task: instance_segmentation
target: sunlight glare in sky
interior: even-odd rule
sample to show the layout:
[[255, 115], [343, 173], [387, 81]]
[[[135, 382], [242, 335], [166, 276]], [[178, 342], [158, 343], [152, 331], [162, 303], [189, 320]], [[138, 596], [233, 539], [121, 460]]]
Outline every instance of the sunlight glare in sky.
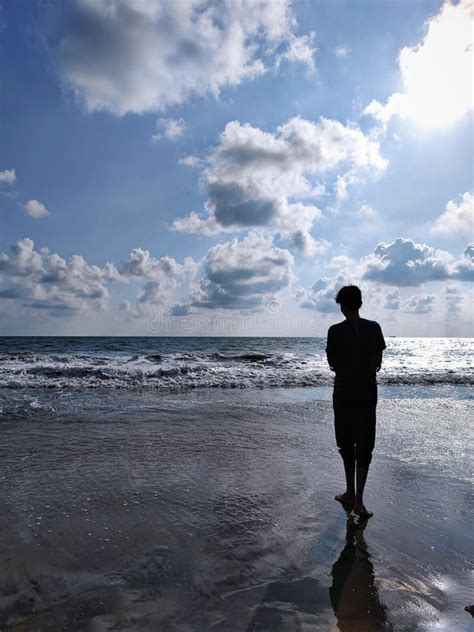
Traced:
[[473, 63], [472, 55], [473, 47], [473, 14], [474, 2], [470, 0], [463, 0], [456, 5], [446, 1], [441, 12], [428, 22], [428, 31], [425, 38], [419, 45], [403, 48], [400, 53], [399, 64], [405, 90], [392, 94], [385, 105], [373, 100], [365, 111], [385, 123], [394, 115], [414, 120], [418, 126], [439, 127], [449, 125], [462, 117], [473, 105], [472, 87]]

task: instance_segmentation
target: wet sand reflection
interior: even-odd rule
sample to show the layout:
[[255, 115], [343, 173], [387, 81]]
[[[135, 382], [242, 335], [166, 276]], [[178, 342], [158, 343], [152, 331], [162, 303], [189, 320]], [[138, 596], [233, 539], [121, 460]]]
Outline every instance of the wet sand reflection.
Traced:
[[256, 609], [247, 631], [252, 632], [297, 632], [305, 628], [305, 624], [315, 625], [317, 629], [335, 629], [330, 608], [334, 611], [337, 623], [337, 629], [343, 632], [372, 632], [393, 631], [392, 626], [387, 617], [387, 611], [378, 594], [373, 566], [364, 535], [367, 522], [357, 522], [348, 514], [346, 529], [346, 543], [331, 570], [332, 583], [329, 589], [323, 580], [308, 575], [277, 580], [268, 584], [261, 603]]
[[348, 514], [346, 537], [346, 544], [332, 569], [332, 585], [329, 591], [331, 603], [338, 622], [340, 632], [369, 632], [393, 629], [387, 618], [386, 607], [381, 603], [375, 581], [374, 570], [367, 544], [364, 537], [364, 531], [367, 525], [367, 521], [358, 523]]

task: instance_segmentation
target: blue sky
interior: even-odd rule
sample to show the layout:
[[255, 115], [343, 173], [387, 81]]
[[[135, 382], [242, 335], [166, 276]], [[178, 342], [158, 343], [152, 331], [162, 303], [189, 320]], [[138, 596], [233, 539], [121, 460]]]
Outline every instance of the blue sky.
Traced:
[[324, 335], [328, 325], [339, 318], [333, 298], [340, 284], [358, 283], [364, 291], [364, 317], [378, 319], [390, 335], [472, 335], [473, 224], [472, 139], [472, 2], [308, 1], [77, 0], [69, 2], [4, 2], [0, 11], [2, 68], [0, 182], [0, 334], [213, 334]]

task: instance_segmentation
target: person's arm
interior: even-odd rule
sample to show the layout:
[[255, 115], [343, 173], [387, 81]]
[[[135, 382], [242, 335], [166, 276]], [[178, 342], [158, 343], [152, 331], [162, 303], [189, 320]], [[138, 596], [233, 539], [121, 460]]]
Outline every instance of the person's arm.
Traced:
[[329, 366], [332, 371], [336, 371], [336, 349], [335, 345], [334, 334], [331, 327], [328, 331], [326, 351], [327, 359]]
[[383, 351], [386, 347], [386, 345], [380, 325], [379, 326], [377, 322], [376, 345], [376, 350], [373, 356], [373, 360], [376, 372], [380, 371], [382, 364]]
[[375, 368], [376, 372], [380, 371], [382, 364], [382, 362], [383, 350], [378, 350], [374, 355], [373, 361], [374, 361]]

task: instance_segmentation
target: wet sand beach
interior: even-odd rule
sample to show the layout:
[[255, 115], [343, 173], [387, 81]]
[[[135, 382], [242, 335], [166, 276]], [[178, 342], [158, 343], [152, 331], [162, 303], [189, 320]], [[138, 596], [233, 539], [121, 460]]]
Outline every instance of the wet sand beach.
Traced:
[[[470, 454], [464, 447], [471, 410], [466, 390], [383, 387], [379, 405], [377, 446], [367, 486], [366, 504], [376, 515], [366, 524], [354, 524], [333, 497], [343, 489], [343, 467], [334, 444], [330, 388], [204, 391], [156, 396], [152, 393], [51, 394], [51, 409], [27, 416], [11, 415], [1, 421], [0, 623], [1, 631], [115, 630], [140, 631], [273, 631], [340, 630], [350, 632], [378, 630], [470, 630], [472, 619], [463, 607], [473, 601], [471, 516], [473, 509]], [[59, 408], [57, 398], [68, 404]]]

